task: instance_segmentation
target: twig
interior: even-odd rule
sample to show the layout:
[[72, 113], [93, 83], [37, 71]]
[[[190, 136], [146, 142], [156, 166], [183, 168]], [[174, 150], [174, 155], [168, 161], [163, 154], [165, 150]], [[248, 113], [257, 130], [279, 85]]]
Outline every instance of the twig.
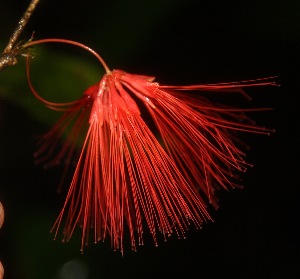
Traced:
[[17, 62], [16, 56], [17, 56], [24, 53], [24, 50], [21, 45], [17, 43], [17, 41], [20, 35], [30, 18], [36, 7], [39, 2], [39, 0], [32, 0], [27, 9], [19, 21], [17, 27], [11, 36], [7, 45], [0, 57], [0, 71], [1, 71], [6, 68], [6, 67], [15, 65]]

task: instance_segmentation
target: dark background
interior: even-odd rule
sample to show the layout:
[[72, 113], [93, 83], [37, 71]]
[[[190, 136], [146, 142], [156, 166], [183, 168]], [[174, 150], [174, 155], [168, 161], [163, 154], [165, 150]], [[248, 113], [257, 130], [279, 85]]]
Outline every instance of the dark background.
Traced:
[[[244, 136], [251, 148], [248, 152], [248, 160], [255, 165], [244, 176], [244, 190], [235, 190], [228, 193], [220, 193], [220, 210], [212, 212], [215, 222], [207, 225], [200, 231], [190, 230], [185, 240], [171, 239], [155, 248], [149, 238], [136, 254], [127, 249], [123, 258], [120, 253], [111, 251], [109, 241], [91, 246], [81, 255], [79, 249], [79, 235], [66, 244], [54, 240], [49, 231], [64, 198], [55, 193], [61, 169], [46, 171], [34, 164], [32, 154], [35, 149], [33, 135], [48, 129], [17, 104], [0, 96], [1, 153], [0, 174], [0, 198], [6, 208], [6, 222], [0, 234], [0, 256], [4, 265], [7, 279], [70, 278], [217, 278], [299, 278], [299, 233], [298, 204], [299, 142], [296, 134], [298, 130], [299, 94], [298, 85], [300, 54], [300, 4], [299, 0], [277, 1], [180, 1], [176, 0], [144, 1], [50, 1], [42, 0], [22, 37], [28, 38], [34, 29], [36, 38], [59, 37], [80, 41], [99, 51], [111, 68], [119, 68], [130, 72], [157, 76], [159, 83], [172, 84], [189, 84], [233, 81], [278, 75], [279, 87], [260, 88], [250, 91], [253, 100], [250, 106], [273, 107], [274, 111], [251, 115], [258, 123], [277, 130], [272, 136], [248, 135]], [[4, 45], [29, 1], [3, 0], [0, 5], [0, 40]], [[77, 273], [70, 277], [59, 275], [71, 265]], [[80, 270], [87, 270], [89, 277], [80, 276]], [[27, 86], [21, 94], [30, 94]]]

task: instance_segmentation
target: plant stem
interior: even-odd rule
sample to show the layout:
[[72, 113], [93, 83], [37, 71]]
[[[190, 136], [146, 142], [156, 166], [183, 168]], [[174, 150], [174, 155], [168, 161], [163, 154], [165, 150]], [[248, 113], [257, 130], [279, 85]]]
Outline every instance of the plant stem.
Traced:
[[20, 54], [21, 54], [21, 48], [18, 47], [17, 41], [21, 33], [25, 27], [36, 7], [39, 2], [39, 0], [32, 0], [29, 5], [27, 9], [19, 21], [17, 26], [10, 38], [8, 43], [1, 55], [0, 58], [0, 72], [4, 69], [9, 66], [15, 65], [17, 63], [16, 56]]

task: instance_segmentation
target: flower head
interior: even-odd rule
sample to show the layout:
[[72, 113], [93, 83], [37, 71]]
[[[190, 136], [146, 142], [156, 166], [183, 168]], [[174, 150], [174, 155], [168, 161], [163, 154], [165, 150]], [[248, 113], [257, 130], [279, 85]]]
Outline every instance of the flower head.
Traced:
[[[245, 155], [239, 146], [238, 131], [268, 134], [270, 130], [254, 126], [243, 109], [237, 109], [211, 103], [202, 93], [231, 91], [242, 93], [242, 87], [273, 84], [267, 79], [235, 83], [183, 86], [163, 86], [155, 82], [153, 77], [131, 74], [118, 70], [110, 71], [106, 65], [106, 73], [99, 82], [86, 90], [80, 100], [72, 103], [59, 105], [42, 100], [49, 107], [55, 109], [65, 108], [65, 112], [59, 121], [42, 139], [43, 143], [37, 153], [42, 161], [48, 162], [53, 150], [57, 149], [59, 139], [68, 128], [68, 134], [62, 147], [51, 162], [57, 163], [66, 157], [70, 162], [78, 142], [83, 136], [82, 147], [64, 205], [53, 228], [57, 234], [62, 222], [64, 222], [63, 234], [66, 241], [70, 239], [77, 225], [82, 226], [82, 250], [92, 237], [95, 243], [110, 236], [112, 248], [123, 251], [123, 242], [128, 230], [132, 249], [136, 250], [137, 244], [143, 244], [143, 233], [148, 230], [157, 246], [159, 232], [166, 240], [172, 233], [183, 239], [190, 224], [198, 229], [211, 218], [207, 210], [209, 204], [217, 207], [216, 189], [227, 189], [239, 186], [236, 174], [246, 170], [249, 165], [244, 159]], [[149, 118], [153, 119], [153, 128], [149, 128]], [[30, 86], [35, 95], [40, 98], [35, 91], [29, 79]], [[185, 92], [190, 90], [197, 91], [197, 95]]]

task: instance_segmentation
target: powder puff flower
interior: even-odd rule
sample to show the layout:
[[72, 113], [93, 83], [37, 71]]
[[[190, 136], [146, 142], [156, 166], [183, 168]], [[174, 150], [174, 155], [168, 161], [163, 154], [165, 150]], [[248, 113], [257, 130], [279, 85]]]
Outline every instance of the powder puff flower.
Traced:
[[[119, 70], [110, 71], [101, 57], [91, 49], [79, 43], [60, 39], [45, 39], [28, 43], [25, 47], [51, 42], [73, 44], [84, 48], [91, 52], [100, 60], [106, 71], [100, 81], [86, 90], [80, 100], [65, 104], [59, 104], [48, 102], [40, 97], [30, 82], [29, 67], [27, 68], [29, 84], [33, 93], [51, 109], [64, 110], [64, 114], [52, 129], [42, 137], [39, 148], [36, 154], [39, 161], [48, 164], [55, 164], [65, 160], [71, 162], [74, 158], [80, 141], [82, 146], [65, 202], [53, 228], [56, 236], [63, 223], [63, 239], [68, 242], [78, 224], [82, 229], [82, 250], [91, 238], [96, 242], [110, 237], [112, 249], [124, 251], [124, 239], [128, 234], [133, 251], [144, 242], [143, 233], [149, 231], [156, 246], [160, 235], [165, 239], [174, 234], [183, 239], [190, 225], [199, 228], [211, 218], [207, 210], [209, 204], [217, 208], [216, 190], [239, 187], [238, 174], [245, 171], [249, 165], [244, 159], [245, 155], [237, 135], [238, 131], [267, 134], [272, 130], [255, 126], [245, 114], [246, 110], [212, 103], [204, 95], [210, 92], [232, 92], [243, 93], [243, 88], [251, 86], [273, 85], [272, 79], [264, 79], [251, 81], [217, 84], [182, 86], [164, 86], [154, 81], [154, 77], [132, 74]], [[61, 138], [67, 130], [64, 142], [57, 153]]]

